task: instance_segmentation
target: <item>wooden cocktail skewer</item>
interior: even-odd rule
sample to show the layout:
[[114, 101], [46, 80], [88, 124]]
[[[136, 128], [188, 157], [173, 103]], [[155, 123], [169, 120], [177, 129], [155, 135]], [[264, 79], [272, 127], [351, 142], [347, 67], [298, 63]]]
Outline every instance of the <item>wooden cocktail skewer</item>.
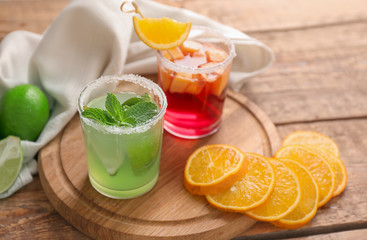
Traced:
[[[136, 2], [134, 1], [126, 1], [122, 3], [120, 7], [121, 11], [125, 13], [136, 13], [140, 15], [142, 19], [143, 17], [144, 19], [144, 17], [141, 12]], [[123, 8], [125, 4], [129, 4], [128, 3], [132, 4], [132, 5], [134, 8], [134, 10], [124, 10]]]
[[[141, 18], [145, 18], [144, 17], [139, 8], [136, 2], [134, 1], [126, 1], [122, 2], [122, 3], [120, 7], [120, 10], [124, 13], [134, 13], [139, 14]], [[129, 4], [129, 3], [135, 8], [131, 10], [124, 10], [123, 8], [125, 4]], [[173, 55], [169, 50], [170, 49], [166, 50], [172, 59], [175, 60], [174, 56]]]

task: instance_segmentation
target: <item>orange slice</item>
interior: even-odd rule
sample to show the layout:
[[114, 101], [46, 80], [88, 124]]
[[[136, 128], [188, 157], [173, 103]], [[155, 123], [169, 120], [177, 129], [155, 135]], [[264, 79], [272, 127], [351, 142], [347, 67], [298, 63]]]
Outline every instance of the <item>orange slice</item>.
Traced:
[[273, 221], [278, 220], [284, 217], [294, 210], [297, 206], [300, 201], [301, 197], [301, 193], [300, 184], [298, 178], [294, 172], [288, 167], [283, 163], [278, 160], [274, 159], [268, 159], [274, 168], [275, 176], [275, 184], [273, 192], [270, 196], [264, 203], [259, 206], [244, 213], [249, 216], [260, 221]]
[[327, 203], [331, 198], [333, 194], [335, 183], [335, 176], [329, 163], [320, 155], [316, 153], [309, 148], [301, 145], [290, 145], [281, 147], [276, 153], [275, 156], [277, 158], [288, 158], [297, 161], [303, 165], [309, 170], [316, 181], [318, 185], [319, 191], [319, 198], [318, 207], [320, 207]]
[[316, 147], [324, 149], [329, 151], [338, 157], [339, 157], [339, 149], [336, 143], [330, 138], [326, 136], [316, 132], [312, 131], [296, 131], [286, 136], [286, 137], [283, 141], [283, 146], [288, 145], [295, 144], [299, 144], [303, 145]]
[[245, 159], [244, 154], [237, 148], [233, 146], [221, 144], [217, 144], [215, 145], [207, 145], [200, 148], [191, 154], [186, 164], [184, 175], [184, 184], [187, 190], [192, 193], [201, 195], [210, 194], [214, 194], [228, 189], [238, 180], [244, 175], [247, 170], [248, 164], [247, 159]]
[[137, 16], [133, 16], [133, 22], [135, 31], [138, 36], [145, 44], [154, 49], [161, 50], [165, 50], [177, 47], [183, 43], [187, 38], [189, 34], [191, 28], [192, 22], [178, 22], [170, 18], [138, 18]]
[[287, 215], [279, 220], [271, 223], [276, 226], [289, 229], [293, 229], [301, 227], [308, 223], [315, 215], [317, 211], [318, 207], [318, 187], [316, 182], [309, 171], [301, 164], [293, 160], [282, 158], [278, 159], [279, 160], [292, 170], [296, 174], [299, 179], [300, 184], [301, 188], [301, 199], [299, 203], [296, 208]]
[[266, 158], [260, 155], [253, 153], [244, 153], [244, 157], [248, 162], [248, 171], [240, 180], [236, 182], [227, 190], [218, 194], [206, 195], [206, 198], [212, 206], [221, 210], [227, 211], [244, 212], [260, 205], [268, 199], [274, 187], [275, 181], [274, 171], [272, 166]]
[[333, 193], [333, 197], [338, 195], [343, 192], [346, 186], [347, 182], [347, 172], [344, 164], [340, 159], [330, 152], [322, 148], [310, 147], [313, 151], [322, 156], [330, 165], [334, 173], [335, 177], [335, 184]]

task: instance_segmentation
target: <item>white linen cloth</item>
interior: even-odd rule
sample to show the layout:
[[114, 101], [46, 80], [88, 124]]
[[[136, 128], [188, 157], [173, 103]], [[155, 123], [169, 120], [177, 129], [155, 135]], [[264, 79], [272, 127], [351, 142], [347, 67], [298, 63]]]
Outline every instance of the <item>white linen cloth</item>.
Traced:
[[[36, 142], [26, 141], [21, 142], [24, 154], [24, 165], [18, 178], [11, 188], [6, 192], [0, 195], [0, 198], [8, 197], [23, 186], [32, 181], [32, 175], [37, 173], [36, 153], [60, 132], [77, 111], [77, 99], [83, 87], [89, 82], [103, 75], [119, 74], [124, 73], [146, 74], [157, 73], [155, 50], [151, 49], [139, 40], [134, 31], [132, 21], [133, 13], [124, 13], [120, 11], [121, 0], [72, 0], [42, 35], [24, 31], [16, 31], [8, 34], [0, 44], [0, 98], [8, 88], [28, 82], [41, 88], [46, 94], [49, 100], [51, 113], [49, 120]], [[234, 60], [229, 84], [232, 89], [237, 90], [241, 87], [246, 79], [262, 72], [270, 66], [274, 59], [272, 51], [265, 45], [241, 32], [212, 20], [203, 16], [187, 10], [167, 6], [148, 0], [136, 0], [137, 3], [145, 17], [170, 17], [178, 21], [192, 21], [193, 25], [202, 25], [211, 27], [218, 30], [234, 41], [237, 55]]]

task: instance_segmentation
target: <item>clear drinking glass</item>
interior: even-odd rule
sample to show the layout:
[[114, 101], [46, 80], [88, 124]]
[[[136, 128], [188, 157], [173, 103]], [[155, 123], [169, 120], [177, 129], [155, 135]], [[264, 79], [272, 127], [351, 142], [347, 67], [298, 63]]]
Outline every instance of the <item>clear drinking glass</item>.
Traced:
[[167, 97], [168, 105], [165, 117], [164, 128], [172, 134], [183, 138], [194, 139], [210, 135], [217, 131], [220, 125], [223, 106], [225, 100], [227, 85], [231, 68], [232, 61], [235, 56], [235, 51], [234, 44], [226, 37], [214, 30], [206, 27], [196, 26], [192, 26], [188, 39], [180, 47], [167, 51], [157, 51], [158, 75], [158, 83], [162, 88]]
[[[92, 185], [97, 191], [104, 195], [112, 198], [123, 199], [136, 197], [149, 191], [155, 184], [158, 179], [163, 127], [163, 118], [167, 105], [166, 97], [160, 87], [150, 80], [143, 77], [131, 75], [104, 76], [87, 85], [81, 93], [78, 102], [78, 109], [84, 136], [88, 166], [89, 178]], [[146, 122], [135, 127], [122, 127], [105, 125], [94, 120], [85, 117], [81, 114], [85, 106], [96, 108], [104, 109], [105, 100], [107, 92], [115, 94], [121, 103], [128, 99], [137, 95], [148, 93], [153, 102], [159, 106], [159, 113]]]

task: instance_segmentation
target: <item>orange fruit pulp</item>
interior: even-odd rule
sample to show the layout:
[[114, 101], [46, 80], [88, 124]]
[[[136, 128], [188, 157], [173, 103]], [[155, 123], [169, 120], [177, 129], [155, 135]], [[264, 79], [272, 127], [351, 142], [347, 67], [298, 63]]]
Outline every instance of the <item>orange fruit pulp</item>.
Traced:
[[191, 154], [186, 164], [184, 174], [184, 184], [187, 190], [192, 193], [201, 195], [218, 193], [227, 189], [235, 182], [243, 176], [247, 170], [248, 166], [248, 162], [245, 158], [243, 153], [240, 150], [233, 146], [221, 144], [217, 144], [213, 145], [207, 145], [200, 148]]
[[329, 163], [323, 157], [312, 150], [312, 149], [302, 145], [288, 145], [280, 148], [275, 154], [275, 158], [288, 158], [296, 161], [300, 163], [308, 169], [311, 173], [318, 185], [319, 191], [319, 200], [318, 207], [325, 205], [331, 198], [333, 194], [335, 183], [335, 175]]
[[297, 206], [301, 199], [301, 190], [299, 180], [296, 174], [292, 170], [279, 160], [275, 159], [268, 159], [273, 166], [275, 174], [275, 184], [274, 189], [269, 198], [262, 204], [257, 207], [245, 212], [249, 216], [255, 219], [262, 221], [275, 221], [280, 219], [284, 217], [294, 210]]
[[236, 182], [227, 190], [216, 194], [206, 195], [206, 198], [210, 204], [214, 207], [225, 211], [244, 212], [250, 209], [252, 209], [264, 203], [270, 196], [274, 188], [275, 182], [275, 176], [273, 168], [269, 161], [263, 156], [253, 153], [243, 153], [249, 164], [247, 173], [242, 178]]
[[330, 165], [335, 175], [335, 184], [334, 191], [332, 196], [334, 197], [338, 195], [343, 192], [346, 186], [347, 182], [347, 173], [346, 168], [343, 162], [339, 157], [339, 153], [340, 151], [336, 143], [330, 138], [320, 133], [312, 131], [295, 131], [286, 136], [286, 137], [283, 141], [283, 146], [289, 145], [293, 145], [297, 144], [306, 146], [310, 148], [315, 152], [323, 157]]
[[332, 196], [334, 197], [338, 195], [342, 192], [343, 192], [346, 186], [347, 182], [347, 174], [346, 169], [343, 162], [336, 156], [327, 150], [322, 148], [310, 147], [313, 151], [322, 156], [330, 165], [332, 170], [333, 170], [335, 177], [335, 184], [333, 194]]
[[296, 174], [299, 179], [301, 190], [301, 199], [299, 203], [296, 208], [284, 217], [271, 223], [276, 226], [289, 229], [294, 229], [303, 226], [313, 219], [316, 213], [318, 208], [318, 186], [312, 175], [309, 170], [299, 163], [293, 160], [282, 158], [278, 159], [279, 160], [292, 170]]
[[288, 145], [292, 145], [297, 144], [314, 147], [324, 149], [339, 157], [340, 153], [339, 149], [336, 143], [330, 138], [320, 133], [312, 131], [295, 131], [286, 136], [282, 144], [283, 146]]
[[145, 44], [154, 49], [163, 50], [173, 48], [178, 46], [184, 42], [188, 36], [191, 28], [192, 22], [178, 22], [170, 18], [146, 18], [148, 17], [140, 18], [136, 17], [138, 16], [133, 16], [133, 22], [135, 31], [138, 36]]

